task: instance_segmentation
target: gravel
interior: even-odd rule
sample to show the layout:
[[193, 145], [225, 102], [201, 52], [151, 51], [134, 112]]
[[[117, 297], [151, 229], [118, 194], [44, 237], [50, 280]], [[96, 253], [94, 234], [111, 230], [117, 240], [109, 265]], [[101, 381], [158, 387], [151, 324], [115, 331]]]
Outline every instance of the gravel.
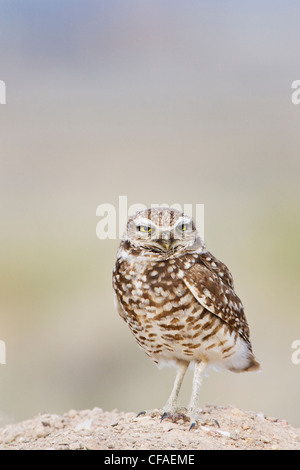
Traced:
[[161, 421], [161, 412], [156, 410], [137, 417], [136, 413], [130, 412], [126, 413], [118, 410], [104, 411], [100, 408], [79, 411], [71, 410], [62, 415], [52, 414], [41, 414], [31, 419], [15, 424], [10, 424], [0, 429], [0, 449], [37, 450], [89, 450], [173, 450], [227, 449], [268, 450], [277, 450], [300, 449], [300, 429], [293, 428], [284, 420], [274, 417], [267, 417], [262, 413], [257, 413], [232, 407], [205, 406], [202, 410], [198, 427], [189, 431], [189, 423], [181, 417], [175, 422], [168, 418]]

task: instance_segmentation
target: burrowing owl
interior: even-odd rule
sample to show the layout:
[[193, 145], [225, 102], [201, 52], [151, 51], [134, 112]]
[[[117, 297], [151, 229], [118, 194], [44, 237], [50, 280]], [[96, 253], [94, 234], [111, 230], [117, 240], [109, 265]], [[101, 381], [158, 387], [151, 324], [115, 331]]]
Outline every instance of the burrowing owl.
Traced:
[[137, 343], [157, 365], [172, 361], [177, 367], [177, 374], [171, 394], [163, 410], [163, 416], [176, 414], [178, 393], [188, 366], [192, 361], [195, 365], [191, 398], [187, 413], [190, 419], [191, 427], [196, 424], [198, 398], [203, 372], [208, 364], [218, 365], [235, 372], [247, 371], [259, 369], [260, 365], [254, 357], [249, 337], [249, 329], [241, 302], [234, 290], [232, 277], [227, 267], [210, 253], [199, 236], [192, 219], [179, 211], [165, 208], [156, 208], [139, 212], [128, 220], [127, 226], [119, 248], [113, 274], [113, 283], [117, 308], [121, 317], [125, 320], [136, 339]]

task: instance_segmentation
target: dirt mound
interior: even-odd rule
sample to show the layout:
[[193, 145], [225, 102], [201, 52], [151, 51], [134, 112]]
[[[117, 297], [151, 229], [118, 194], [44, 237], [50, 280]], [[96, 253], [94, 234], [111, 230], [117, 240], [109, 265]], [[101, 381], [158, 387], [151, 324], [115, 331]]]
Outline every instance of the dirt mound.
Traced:
[[127, 413], [114, 410], [110, 412], [97, 408], [79, 411], [71, 410], [63, 415], [47, 414], [42, 414], [32, 419], [0, 428], [0, 449], [66, 449], [75, 450], [79, 449], [134, 450], [168, 450], [229, 449], [300, 449], [300, 429], [293, 428], [286, 421], [275, 418], [266, 417], [261, 413], [251, 412], [232, 407], [222, 407], [208, 406], [202, 409], [201, 417], [198, 427], [189, 431], [189, 425], [183, 418], [175, 422], [168, 419], [161, 421], [158, 410], [151, 413], [137, 417], [135, 413]]

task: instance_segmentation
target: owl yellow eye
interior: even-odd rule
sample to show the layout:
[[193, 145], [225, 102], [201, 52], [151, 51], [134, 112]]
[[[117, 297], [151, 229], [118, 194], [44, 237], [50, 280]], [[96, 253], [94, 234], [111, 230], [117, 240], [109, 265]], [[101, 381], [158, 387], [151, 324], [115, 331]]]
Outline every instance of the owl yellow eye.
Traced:
[[142, 225], [140, 226], [138, 226], [138, 230], [145, 233], [150, 233], [152, 229], [150, 226]]
[[183, 231], [185, 231], [187, 228], [187, 224], [181, 224], [177, 226], [178, 230]]

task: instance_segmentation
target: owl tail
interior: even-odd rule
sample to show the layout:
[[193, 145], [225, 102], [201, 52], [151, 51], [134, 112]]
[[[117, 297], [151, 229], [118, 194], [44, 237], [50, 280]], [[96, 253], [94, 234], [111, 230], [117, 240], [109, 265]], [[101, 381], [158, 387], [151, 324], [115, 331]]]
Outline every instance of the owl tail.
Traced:
[[249, 365], [245, 370], [246, 371], [257, 371], [261, 369], [261, 365], [260, 364], [253, 355], [251, 358], [251, 361]]
[[257, 371], [261, 369], [261, 367], [260, 363], [256, 360], [255, 356], [251, 353], [248, 358], [248, 364], [243, 368], [235, 368], [233, 367], [229, 369], [230, 371], [238, 373], [242, 372], [251, 371]]

